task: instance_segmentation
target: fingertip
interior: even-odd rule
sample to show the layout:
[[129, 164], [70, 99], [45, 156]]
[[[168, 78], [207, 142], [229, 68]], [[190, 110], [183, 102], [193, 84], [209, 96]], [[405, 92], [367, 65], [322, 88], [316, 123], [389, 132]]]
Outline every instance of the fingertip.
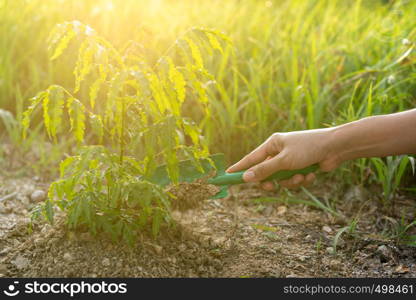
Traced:
[[304, 181], [305, 178], [304, 177], [302, 174], [297, 174], [293, 176], [291, 180], [293, 185], [298, 185], [303, 181]]
[[316, 179], [316, 177], [315, 173], [310, 173], [306, 175], [305, 180], [308, 181], [312, 181]]
[[230, 166], [226, 169], [226, 171], [224, 172], [230, 173], [234, 172], [235, 166], [235, 164], [234, 164]]
[[314, 173], [310, 173], [306, 175], [305, 178], [305, 184], [303, 185], [309, 185], [314, 181], [316, 177]]

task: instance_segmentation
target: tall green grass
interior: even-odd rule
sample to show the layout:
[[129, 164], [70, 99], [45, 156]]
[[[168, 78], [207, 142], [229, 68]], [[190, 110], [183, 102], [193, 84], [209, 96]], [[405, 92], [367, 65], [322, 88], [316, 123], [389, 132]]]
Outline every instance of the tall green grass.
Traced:
[[[149, 59], [155, 59], [171, 45], [176, 37], [192, 26], [213, 27], [226, 33], [233, 42], [233, 48], [228, 50], [222, 58], [214, 57], [209, 67], [217, 79], [216, 88], [210, 89], [210, 101], [213, 114], [207, 119], [191, 111], [187, 112], [202, 121], [212, 150], [225, 152], [230, 161], [235, 161], [274, 132], [322, 127], [354, 120], [368, 115], [394, 112], [416, 106], [416, 76], [414, 43], [416, 39], [416, 1], [392, 1], [370, 0], [356, 1], [334, 0], [279, 0], [273, 1], [239, 0], [165, 0], [142, 1], [130, 0], [87, 0], [81, 1], [59, 0], [0, 0], [0, 107], [15, 112], [18, 96], [28, 98], [53, 81], [66, 86], [73, 86], [71, 70], [75, 58], [70, 56], [51, 65], [46, 48], [46, 39], [51, 29], [56, 23], [76, 19], [91, 26], [119, 48], [131, 40], [149, 49], [144, 54]], [[360, 181], [362, 170], [369, 165], [368, 161], [359, 161], [344, 175], [350, 180]]]

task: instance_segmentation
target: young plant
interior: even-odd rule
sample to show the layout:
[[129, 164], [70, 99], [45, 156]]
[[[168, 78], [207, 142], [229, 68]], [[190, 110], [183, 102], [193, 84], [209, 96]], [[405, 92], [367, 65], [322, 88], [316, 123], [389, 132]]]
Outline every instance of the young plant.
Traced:
[[396, 244], [400, 245], [401, 244], [406, 244], [404, 245], [415, 247], [416, 245], [416, 235], [410, 233], [409, 231], [415, 227], [416, 225], [416, 221], [412, 221], [410, 222], [408, 221], [402, 216], [401, 220], [398, 223], [393, 233], [392, 237], [396, 240]]
[[[210, 113], [206, 90], [209, 82], [213, 82], [213, 78], [205, 67], [202, 57], [207, 54], [212, 54], [214, 49], [223, 52], [223, 45], [229, 42], [225, 36], [216, 31], [196, 28], [189, 30], [168, 49], [167, 53], [154, 63], [148, 61], [132, 42], [121, 52], [100, 36], [91, 28], [77, 21], [59, 24], [52, 33], [49, 42], [52, 59], [56, 59], [70, 46], [79, 48], [74, 72], [76, 85], [72, 91], [58, 85], [52, 85], [32, 98], [23, 118], [23, 136], [25, 136], [35, 109], [42, 109], [44, 126], [49, 137], [55, 141], [61, 136], [65, 137], [64, 130], [69, 129], [77, 141], [78, 154], [65, 159], [60, 166], [61, 178], [50, 185], [47, 201], [33, 211], [32, 217], [45, 216], [48, 221], [53, 222], [55, 206], [64, 211], [69, 228], [85, 227], [94, 234], [101, 232], [109, 233], [114, 240], [122, 239], [131, 244], [135, 242], [138, 230], [150, 230], [156, 237], [161, 225], [170, 223], [169, 198], [161, 188], [145, 180], [154, 172], [157, 165], [165, 162], [171, 182], [177, 183], [179, 176], [178, 162], [180, 158], [189, 158], [200, 169], [200, 159], [208, 157], [208, 149], [202, 138], [199, 126], [182, 114], [182, 107], [186, 101], [199, 105], [206, 114]], [[89, 99], [77, 99], [76, 94], [88, 90]]]
[[415, 165], [414, 158], [410, 156], [404, 155], [405, 156], [388, 157], [384, 160], [380, 158], [371, 158], [371, 161], [374, 165], [376, 169], [376, 173], [377, 181], [380, 182], [383, 188], [383, 204], [386, 205], [393, 201], [399, 187], [404, 174], [407, 167], [410, 163], [414, 174], [415, 169]]
[[334, 237], [333, 241], [332, 245], [333, 244], [334, 253], [337, 253], [337, 247], [341, 238], [341, 236], [345, 233], [350, 236], [355, 236], [357, 227], [358, 219], [355, 218], [350, 221], [350, 224], [339, 229]]

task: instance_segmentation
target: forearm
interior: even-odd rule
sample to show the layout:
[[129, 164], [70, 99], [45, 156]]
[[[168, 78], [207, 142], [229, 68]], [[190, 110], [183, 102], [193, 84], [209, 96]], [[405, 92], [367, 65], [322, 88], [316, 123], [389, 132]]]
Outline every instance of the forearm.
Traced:
[[333, 128], [331, 135], [331, 142], [334, 153], [338, 158], [341, 161], [367, 157], [383, 157], [391, 155], [412, 154], [416, 154], [416, 109], [393, 114], [370, 117], [346, 124]]

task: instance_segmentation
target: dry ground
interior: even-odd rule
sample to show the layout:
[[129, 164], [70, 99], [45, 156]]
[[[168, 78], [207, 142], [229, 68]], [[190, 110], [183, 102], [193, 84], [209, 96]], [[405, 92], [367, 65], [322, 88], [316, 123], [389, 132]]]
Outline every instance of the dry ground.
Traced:
[[[33, 190], [47, 190], [47, 185], [36, 178], [9, 179], [0, 178], [0, 244], [0, 275], [10, 277], [307, 277], [416, 277], [415, 248], [400, 246], [381, 233], [382, 229], [395, 228], [398, 218], [392, 218], [383, 214], [378, 202], [370, 197], [374, 194], [356, 187], [347, 189], [343, 194], [336, 209], [344, 216], [336, 217], [321, 210], [302, 204], [290, 204], [283, 202], [261, 203], [255, 202], [258, 197], [283, 195], [263, 192], [253, 185], [242, 185], [232, 188], [230, 197], [220, 200], [206, 200], [191, 209], [174, 211], [173, 216], [178, 223], [176, 227], [163, 232], [157, 241], [143, 236], [135, 248], [131, 249], [122, 244], [115, 244], [103, 238], [95, 238], [86, 233], [68, 232], [63, 225], [51, 226], [45, 223], [35, 227], [32, 235], [27, 232], [28, 221], [27, 213], [34, 204]], [[334, 238], [339, 229], [347, 225], [354, 216], [359, 219], [355, 236], [344, 234], [338, 242], [336, 254], [333, 247]], [[397, 216], [413, 217], [414, 205], [412, 199], [398, 199], [395, 209]], [[322, 201], [331, 195], [331, 185], [315, 187], [310, 190]], [[298, 192], [299, 197], [306, 198], [302, 192]]]

